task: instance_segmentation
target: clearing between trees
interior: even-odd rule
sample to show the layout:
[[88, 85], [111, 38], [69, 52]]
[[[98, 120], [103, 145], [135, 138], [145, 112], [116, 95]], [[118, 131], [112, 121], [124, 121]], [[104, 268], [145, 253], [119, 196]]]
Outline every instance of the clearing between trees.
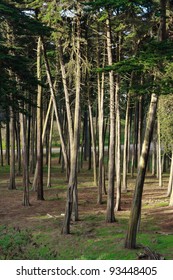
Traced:
[[[62, 235], [61, 232], [64, 216], [66, 196], [66, 183], [64, 179], [64, 175], [56, 165], [52, 168], [52, 188], [45, 188], [44, 193], [45, 200], [41, 201], [37, 200], [35, 191], [30, 190], [30, 199], [31, 207], [22, 207], [23, 189], [20, 185], [22, 184], [22, 177], [17, 177], [18, 190], [8, 190], [7, 188], [9, 179], [7, 170], [1, 175], [0, 186], [0, 218], [1, 222], [0, 231], [0, 259], [96, 259], [137, 259], [139, 254], [144, 250], [141, 246], [147, 246], [161, 255], [166, 259], [173, 259], [173, 208], [169, 206], [169, 198], [166, 197], [168, 178], [167, 174], [163, 176], [163, 187], [159, 188], [157, 178], [147, 175], [145, 182], [142, 205], [142, 215], [140, 229], [137, 240], [139, 248], [135, 250], [129, 250], [124, 248], [124, 244], [128, 223], [135, 179], [128, 178], [128, 191], [122, 194], [122, 198], [121, 211], [116, 212], [116, 222], [111, 224], [106, 223], [106, 195], [103, 195], [103, 204], [97, 205], [97, 188], [93, 186], [93, 179], [91, 171], [82, 171], [79, 174], [79, 187], [78, 191], [79, 205], [79, 221], [71, 223], [71, 235]], [[1, 172], [3, 171], [3, 167], [1, 167]]]

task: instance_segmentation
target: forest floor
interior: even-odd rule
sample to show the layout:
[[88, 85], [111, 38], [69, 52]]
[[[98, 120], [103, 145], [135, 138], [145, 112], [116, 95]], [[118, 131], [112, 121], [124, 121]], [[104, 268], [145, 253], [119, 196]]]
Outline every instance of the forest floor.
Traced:
[[[124, 248], [124, 241], [126, 235], [135, 180], [129, 177], [128, 182], [128, 193], [122, 193], [122, 198], [121, 211], [115, 213], [116, 219], [115, 223], [111, 224], [105, 223], [106, 203], [106, 195], [103, 195], [103, 205], [97, 205], [97, 189], [93, 186], [92, 177], [92, 172], [87, 170], [80, 172], [78, 182], [79, 212], [79, 222], [71, 222], [71, 234], [66, 236], [62, 235], [61, 231], [64, 215], [66, 195], [66, 188], [67, 184], [63, 173], [54, 165], [52, 169], [52, 187], [44, 190], [44, 201], [37, 201], [35, 191], [30, 191], [30, 199], [31, 207], [26, 207], [22, 206], [23, 193], [22, 188], [22, 179], [19, 175], [16, 180], [17, 190], [8, 191], [9, 171], [7, 167], [0, 167], [0, 259], [107, 259], [137, 259], [139, 254], [144, 251], [142, 247], [135, 250], [128, 250]], [[163, 180], [163, 187], [159, 188], [157, 179], [148, 175], [145, 182], [142, 205], [142, 215], [140, 229], [137, 238], [138, 245], [147, 246], [152, 250], [162, 255], [167, 259], [173, 259], [173, 207], [169, 207], [169, 200], [166, 196], [168, 176], [164, 175]], [[46, 169], [44, 181], [46, 186]]]

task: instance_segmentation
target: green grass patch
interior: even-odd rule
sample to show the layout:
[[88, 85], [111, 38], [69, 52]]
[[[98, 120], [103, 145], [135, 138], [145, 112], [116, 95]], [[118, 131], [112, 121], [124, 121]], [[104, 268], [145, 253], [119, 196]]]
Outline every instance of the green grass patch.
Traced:
[[3, 174], [1, 175], [5, 174], [8, 174], [10, 171], [10, 166], [8, 165], [3, 165], [5, 166], [0, 166], [0, 175]]

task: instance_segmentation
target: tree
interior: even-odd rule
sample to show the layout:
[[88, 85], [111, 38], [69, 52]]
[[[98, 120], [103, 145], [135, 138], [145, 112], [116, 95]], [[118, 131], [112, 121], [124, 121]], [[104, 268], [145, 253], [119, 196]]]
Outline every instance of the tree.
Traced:
[[132, 203], [131, 213], [130, 217], [128, 230], [125, 243], [125, 247], [130, 249], [135, 248], [136, 248], [136, 238], [137, 230], [141, 212], [141, 203], [143, 188], [148, 158], [150, 146], [154, 125], [157, 106], [157, 102], [158, 98], [156, 94], [152, 94], [151, 99], [150, 107], [148, 115], [148, 120], [145, 133], [140, 160], [138, 168], [138, 172], [136, 182], [133, 200]]
[[[139, 222], [141, 213], [141, 205], [143, 188], [146, 170], [149, 152], [154, 126], [156, 114], [157, 107], [158, 97], [154, 92], [151, 97], [150, 107], [149, 112], [144, 139], [142, 147], [142, 151], [141, 153], [140, 160], [138, 168], [138, 173], [137, 175], [135, 188], [130, 217], [128, 229], [126, 238], [125, 243], [125, 247], [130, 249], [135, 248], [136, 248], [136, 236]], [[166, 19], [165, 15], [166, 11], [166, 2], [161, 0], [160, 3], [161, 10], [161, 14], [160, 27], [158, 36], [159, 41], [162, 42], [166, 37]]]
[[[110, 96], [110, 130], [109, 151], [109, 160], [108, 169], [109, 167], [108, 174], [108, 191], [107, 204], [106, 221], [111, 223], [115, 222], [114, 209], [114, 188], [115, 168], [115, 100], [114, 79], [114, 74], [112, 69], [109, 73]], [[113, 62], [112, 57], [112, 49], [111, 32], [110, 15], [108, 15], [108, 17], [106, 21], [107, 31], [107, 45], [108, 63], [111, 67]]]

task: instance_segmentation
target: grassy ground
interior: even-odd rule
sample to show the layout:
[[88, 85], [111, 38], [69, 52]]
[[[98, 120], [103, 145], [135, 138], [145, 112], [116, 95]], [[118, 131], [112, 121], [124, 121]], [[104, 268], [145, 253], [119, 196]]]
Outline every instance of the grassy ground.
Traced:
[[[36, 192], [30, 191], [30, 197], [31, 207], [22, 207], [22, 200], [23, 193], [22, 188], [22, 179], [19, 175], [17, 178], [17, 190], [11, 191], [7, 189], [9, 177], [9, 167], [0, 167], [0, 259], [59, 259], [64, 260], [71, 259], [83, 259], [87, 260], [104, 259], [137, 259], [137, 255], [144, 250], [141, 248], [134, 250], [128, 250], [124, 248], [124, 242], [127, 230], [130, 208], [134, 185], [134, 180], [129, 177], [128, 192], [122, 195], [122, 210], [116, 213], [116, 222], [112, 224], [105, 223], [106, 201], [106, 195], [102, 196], [104, 201], [102, 205], [97, 205], [97, 189], [93, 186], [92, 177], [92, 172], [84, 170], [79, 173], [79, 215], [80, 221], [71, 223], [71, 234], [67, 236], [61, 235], [66, 196], [66, 187], [65, 176], [57, 166], [56, 159], [52, 171], [52, 189], [45, 188], [44, 195], [46, 201], [36, 201]], [[169, 199], [165, 196], [168, 178], [164, 176], [164, 186], [161, 190], [158, 186], [158, 180], [152, 177], [148, 176], [145, 183], [143, 199], [141, 227], [137, 239], [137, 243], [142, 246], [149, 246], [152, 250], [161, 254], [167, 259], [173, 259], [173, 208], [169, 207]], [[44, 180], [46, 186], [46, 167]]]

